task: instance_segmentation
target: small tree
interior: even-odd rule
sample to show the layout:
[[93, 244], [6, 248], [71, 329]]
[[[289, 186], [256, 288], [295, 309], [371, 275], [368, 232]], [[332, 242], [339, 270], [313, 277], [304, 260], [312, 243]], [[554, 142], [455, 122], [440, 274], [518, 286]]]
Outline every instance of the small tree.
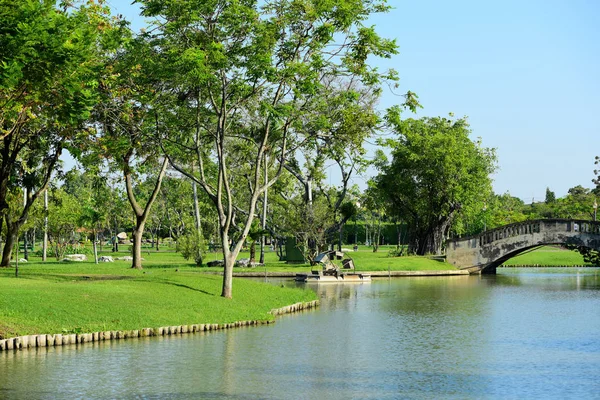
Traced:
[[[596, 196], [600, 196], [600, 170], [594, 170], [593, 172], [596, 177], [591, 181], [596, 185], [596, 187], [593, 191]], [[600, 162], [600, 156], [596, 156], [594, 164], [599, 166]]]
[[268, 233], [268, 231], [262, 229], [261, 224], [258, 219], [255, 219], [252, 224], [251, 228], [248, 234], [249, 242], [250, 242], [249, 266], [252, 266], [256, 261], [256, 245], [261, 239], [264, 235]]
[[551, 188], [547, 187], [546, 190], [545, 199], [545, 203], [547, 204], [551, 204], [555, 202], [556, 201], [556, 197], [554, 192], [549, 189]]
[[381, 228], [385, 213], [385, 194], [381, 193], [378, 187], [374, 183], [373, 181], [369, 181], [361, 202], [365, 210], [363, 214], [366, 227], [372, 235], [370, 244], [373, 248], [373, 252], [378, 252], [381, 236]]
[[183, 235], [179, 237], [176, 243], [176, 250], [181, 253], [183, 257], [187, 260], [193, 259], [197, 266], [202, 266], [203, 262], [201, 255], [205, 250], [202, 246], [203, 242], [198, 236], [198, 232], [196, 230], [192, 230], [187, 232]]
[[82, 207], [77, 199], [60, 188], [56, 188], [50, 192], [49, 213], [49, 239], [52, 250], [57, 260], [63, 259], [65, 254], [71, 247], [75, 240], [74, 233], [80, 225]]

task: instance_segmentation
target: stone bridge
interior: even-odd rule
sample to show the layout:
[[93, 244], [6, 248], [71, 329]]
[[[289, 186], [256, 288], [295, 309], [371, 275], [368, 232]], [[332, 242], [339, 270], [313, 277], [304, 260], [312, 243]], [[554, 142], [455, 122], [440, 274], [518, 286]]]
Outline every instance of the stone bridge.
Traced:
[[574, 245], [586, 247], [600, 251], [600, 222], [582, 220], [552, 219], [526, 221], [508, 225], [486, 231], [478, 235], [462, 238], [451, 239], [447, 241], [446, 254], [446, 261], [461, 269], [467, 269], [471, 273], [494, 274], [498, 266], [509, 259], [527, 250], [543, 245]]

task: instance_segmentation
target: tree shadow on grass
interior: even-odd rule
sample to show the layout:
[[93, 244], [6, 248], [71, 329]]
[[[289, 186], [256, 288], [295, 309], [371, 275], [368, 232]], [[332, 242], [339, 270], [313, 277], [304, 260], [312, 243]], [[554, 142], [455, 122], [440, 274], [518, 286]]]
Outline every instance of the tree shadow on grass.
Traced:
[[30, 279], [45, 280], [50, 282], [77, 281], [96, 281], [133, 280], [137, 278], [134, 276], [102, 274], [74, 274], [56, 273], [28, 272], [19, 275], [18, 279]]
[[170, 281], [148, 280], [143, 279], [139, 281], [142, 281], [152, 283], [156, 283], [161, 284], [170, 285], [179, 287], [206, 294], [210, 296], [217, 296], [216, 294], [200, 289], [187, 285]]

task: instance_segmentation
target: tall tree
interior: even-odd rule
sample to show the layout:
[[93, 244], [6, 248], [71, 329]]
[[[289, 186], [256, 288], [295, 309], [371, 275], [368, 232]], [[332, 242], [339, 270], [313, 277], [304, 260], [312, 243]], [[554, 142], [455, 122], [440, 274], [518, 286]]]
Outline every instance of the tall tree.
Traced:
[[[594, 170], [593, 172], [595, 176], [591, 181], [597, 186], [590, 192], [588, 208], [591, 204], [592, 210], [590, 217], [593, 221], [597, 221], [598, 207], [598, 200], [597, 198], [600, 194], [600, 170]], [[584, 247], [576, 247], [572, 249], [577, 251], [582, 255], [585, 262], [588, 262], [595, 266], [600, 266], [600, 251]], [[569, 194], [566, 198], [577, 196], [581, 202], [583, 198], [582, 194], [585, 194], [585, 189], [580, 186], [569, 189]], [[600, 156], [595, 156], [595, 165], [600, 164]]]
[[594, 211], [593, 206], [595, 199], [595, 197], [591, 190], [579, 185], [570, 188], [566, 196], [557, 200], [553, 207], [553, 216], [557, 218], [584, 219], [589, 220], [593, 219], [593, 215]]
[[[58, 9], [54, 1], [24, 0], [13, 2], [3, 1], [0, 12], [0, 216], [6, 223], [7, 235], [0, 265], [7, 266], [10, 260], [11, 250], [20, 228], [26, 221], [33, 203], [45, 189], [63, 149], [79, 136], [88, 134], [83, 126], [96, 99], [97, 74], [101, 65], [103, 52], [113, 45], [113, 26], [101, 2], [90, 2], [77, 7], [65, 1]], [[13, 218], [8, 211], [7, 195], [18, 187], [25, 188], [26, 199], [20, 214]]]
[[[383, 0], [341, 0], [318, 2], [299, 0], [258, 0], [165, 2], [161, 0], [141, 0], [144, 16], [157, 17], [158, 47], [172, 78], [169, 83], [177, 100], [170, 103], [169, 108], [174, 110], [175, 117], [164, 121], [163, 133], [168, 134], [165, 143], [172, 165], [192, 179], [207, 193], [218, 212], [220, 238], [225, 263], [222, 296], [231, 298], [233, 266], [250, 230], [259, 197], [281, 176], [295, 131], [296, 123], [310, 111], [310, 103], [317, 98], [321, 86], [339, 76], [351, 75], [366, 85], [377, 84], [383, 75], [396, 76], [393, 72], [383, 74], [366, 64], [370, 55], [386, 57], [396, 51], [396, 42], [380, 38], [373, 27], [364, 26], [364, 22], [374, 13], [385, 11], [389, 8]], [[272, 160], [274, 171], [265, 184], [262, 166], [265, 159]], [[194, 171], [189, 167], [192, 162], [198, 168]]]
[[108, 205], [111, 201], [109, 188], [104, 178], [93, 169], [82, 172], [78, 169], [74, 168], [64, 175], [64, 182], [62, 188], [65, 192], [78, 200], [80, 208], [79, 213], [78, 226], [87, 232], [91, 232], [94, 258], [95, 263], [98, 264], [98, 251], [97, 247], [98, 237], [98, 233], [102, 226], [108, 224]]
[[400, 111], [397, 107], [389, 110], [387, 120], [398, 138], [380, 141], [391, 149], [392, 161], [383, 159], [378, 163], [379, 175], [374, 179], [388, 203], [388, 214], [407, 220], [410, 237], [409, 250], [420, 255], [441, 253], [443, 243], [458, 213], [468, 204], [483, 204], [491, 191], [491, 183], [490, 174], [495, 170], [495, 155], [493, 150], [481, 147], [480, 142], [474, 142], [469, 138], [470, 130], [466, 118], [456, 119], [439, 117], [401, 120]]
[[[157, 95], [156, 85], [160, 85], [160, 71], [154, 66], [153, 58], [156, 54], [146, 36], [142, 35], [132, 39], [124, 35], [124, 44], [122, 50], [114, 55], [108, 63], [101, 87], [102, 100], [99, 104], [95, 117], [97, 122], [97, 136], [93, 138], [94, 142], [89, 148], [87, 162], [96, 162], [98, 156], [109, 161], [112, 168], [121, 174], [126, 190], [127, 199], [134, 215], [135, 221], [133, 232], [133, 252], [132, 268], [142, 269], [141, 245], [145, 225], [166, 173], [168, 162], [167, 158], [162, 156], [158, 142], [157, 110], [155, 106]], [[135, 190], [136, 185], [142, 181], [151, 177], [153, 184], [149, 195], [142, 202]]]
[[[351, 78], [344, 81], [326, 82], [321, 89], [321, 94], [311, 104], [312, 112], [301, 120], [297, 128], [302, 145], [300, 149], [304, 167], [300, 167], [296, 157], [291, 157], [285, 167], [300, 182], [305, 192], [306, 207], [310, 214], [314, 191], [318, 189], [327, 201], [331, 218], [323, 228], [327, 230], [332, 245], [337, 239], [339, 251], [341, 249], [341, 235], [345, 222], [352, 217], [352, 202], [347, 201], [347, 195], [353, 175], [364, 171], [368, 163], [365, 157], [366, 152], [363, 146], [366, 140], [373, 135], [380, 121], [374, 106], [378, 98], [379, 87], [360, 87]], [[337, 167], [341, 178], [339, 184], [329, 188], [325, 181], [326, 175], [325, 171], [326, 165]]]

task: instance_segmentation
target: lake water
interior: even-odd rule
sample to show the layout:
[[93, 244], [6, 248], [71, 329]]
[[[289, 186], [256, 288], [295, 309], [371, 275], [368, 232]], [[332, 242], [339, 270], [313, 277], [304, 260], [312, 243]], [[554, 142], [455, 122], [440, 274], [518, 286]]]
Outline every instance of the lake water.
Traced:
[[432, 399], [596, 399], [600, 398], [600, 269], [558, 269], [499, 269], [497, 276], [471, 276], [383, 279], [367, 284], [313, 286], [322, 300], [318, 310], [282, 317], [273, 325], [161, 338], [152, 338], [0, 353], [0, 399], [84, 399], [97, 398], [140, 399]]

